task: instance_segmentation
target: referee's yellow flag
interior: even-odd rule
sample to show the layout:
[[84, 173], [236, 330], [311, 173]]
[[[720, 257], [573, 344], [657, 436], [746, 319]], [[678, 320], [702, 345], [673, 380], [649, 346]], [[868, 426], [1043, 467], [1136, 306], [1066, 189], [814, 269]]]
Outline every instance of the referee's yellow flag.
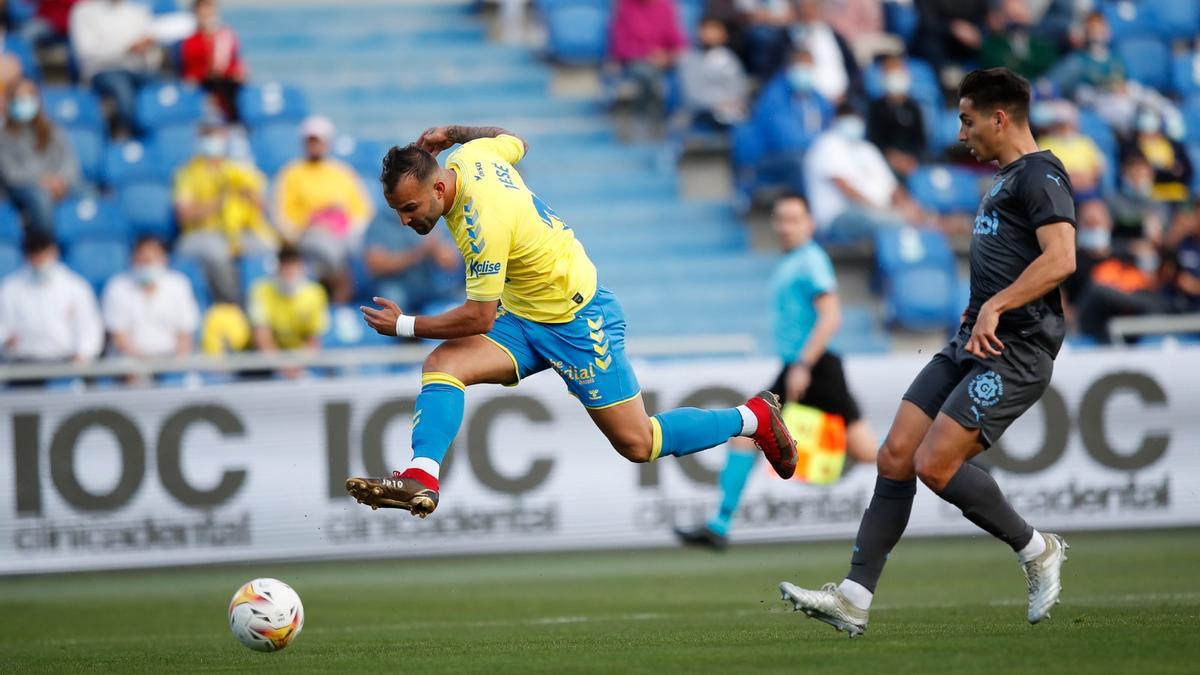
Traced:
[[827, 413], [812, 407], [794, 403], [783, 405], [782, 414], [783, 418], [797, 444], [798, 461], [794, 479], [813, 484], [826, 485], [835, 483], [842, 475], [846, 451], [845, 423], [841, 416]]

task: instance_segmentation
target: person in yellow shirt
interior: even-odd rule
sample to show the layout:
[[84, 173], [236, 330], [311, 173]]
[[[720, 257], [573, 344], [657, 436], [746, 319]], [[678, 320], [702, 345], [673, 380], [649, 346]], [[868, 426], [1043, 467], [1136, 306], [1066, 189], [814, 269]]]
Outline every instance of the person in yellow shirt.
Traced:
[[356, 245], [374, 214], [374, 207], [359, 177], [351, 167], [336, 159], [328, 156], [335, 129], [331, 121], [321, 116], [312, 116], [303, 121], [300, 131], [303, 139], [304, 157], [287, 164], [277, 176], [274, 191], [275, 220], [285, 240], [298, 246], [303, 255], [314, 265], [317, 277], [323, 280], [335, 279], [343, 273], [351, 249]]
[[228, 133], [220, 123], [211, 120], [204, 123], [198, 143], [198, 154], [176, 172], [172, 199], [182, 234], [175, 252], [201, 261], [217, 302], [239, 302], [239, 286], [234, 260], [238, 255], [269, 253], [278, 245], [277, 238], [266, 217], [265, 178], [254, 166], [227, 158]]
[[1074, 106], [1066, 102], [1060, 102], [1052, 106], [1052, 123], [1047, 133], [1037, 140], [1040, 150], [1049, 150], [1060, 160], [1067, 172], [1077, 196], [1081, 200], [1099, 196], [1101, 191], [1103, 174], [1109, 169], [1104, 155], [1093, 139], [1080, 133], [1078, 126], [1078, 113]]
[[[439, 466], [462, 422], [466, 386], [483, 383], [510, 385], [544, 370], [555, 370], [620, 455], [633, 462], [649, 462], [666, 455], [685, 456], [723, 443], [733, 436], [751, 437], [780, 476], [788, 478], [796, 471], [797, 448], [783, 421], [777, 396], [766, 390], [739, 407], [714, 410], [683, 408], [648, 417], [625, 347], [625, 316], [617, 297], [597, 283], [597, 270], [567, 222], [526, 186], [515, 165], [526, 155], [527, 143], [502, 129], [449, 126], [427, 130], [414, 145], [392, 148], [383, 160], [381, 183], [387, 201], [407, 227], [428, 236], [442, 216], [466, 263], [466, 302], [437, 316], [406, 315], [390, 299], [374, 298], [381, 308], [362, 307], [365, 320], [380, 334], [445, 340], [424, 361], [421, 390], [416, 400], [412, 437], [413, 460], [390, 478], [348, 478], [347, 489], [355, 499], [374, 508], [399, 508], [424, 518], [437, 507]], [[462, 144], [440, 167], [435, 155], [455, 144]]]
[[[277, 274], [257, 281], [251, 291], [248, 307], [255, 348], [269, 354], [281, 350], [318, 349], [321, 337], [329, 328], [329, 308], [325, 288], [306, 277], [304, 260], [296, 248], [286, 245], [279, 251]], [[287, 369], [281, 373], [288, 378], [299, 376], [302, 369]]]

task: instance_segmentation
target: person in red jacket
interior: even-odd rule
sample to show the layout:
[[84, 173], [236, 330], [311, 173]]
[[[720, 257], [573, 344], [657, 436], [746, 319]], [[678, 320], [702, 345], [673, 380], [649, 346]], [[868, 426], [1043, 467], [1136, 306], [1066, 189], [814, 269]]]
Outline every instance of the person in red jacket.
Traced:
[[197, 31], [182, 43], [180, 69], [183, 80], [201, 85], [210, 93], [230, 121], [238, 121], [237, 95], [248, 74], [240, 55], [240, 49], [237, 37], [232, 29], [221, 24], [216, 0], [196, 0], [193, 8], [197, 23]]

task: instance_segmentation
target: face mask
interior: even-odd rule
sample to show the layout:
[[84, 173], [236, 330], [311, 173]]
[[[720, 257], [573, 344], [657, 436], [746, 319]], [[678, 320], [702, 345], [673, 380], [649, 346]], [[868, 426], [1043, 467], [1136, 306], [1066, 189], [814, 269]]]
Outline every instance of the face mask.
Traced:
[[894, 71], [884, 75], [883, 84], [884, 91], [889, 95], [897, 96], [907, 94], [910, 89], [911, 83], [911, 77], [907, 72], [901, 71]]
[[787, 73], [787, 78], [789, 83], [794, 90], [801, 92], [807, 92], [811, 90], [813, 81], [812, 68], [802, 65], [793, 65], [788, 68]]
[[141, 285], [146, 286], [155, 284], [161, 277], [164, 271], [164, 266], [156, 264], [150, 264], [148, 265], [135, 265], [132, 271], [134, 279]]
[[1137, 119], [1137, 128], [1140, 133], [1149, 134], [1154, 134], [1159, 132], [1161, 128], [1161, 121], [1158, 115], [1152, 112], [1147, 112], [1139, 115]]
[[834, 123], [834, 128], [845, 138], [849, 140], [856, 141], [862, 140], [865, 135], [865, 124], [862, 119], [856, 116], [846, 116], [838, 118]]
[[1078, 238], [1078, 243], [1079, 247], [1090, 252], [1099, 253], [1107, 250], [1111, 243], [1111, 234], [1108, 230], [1099, 228], [1079, 229]]
[[35, 282], [42, 284], [47, 283], [53, 277], [54, 265], [54, 261], [46, 261], [36, 264], [31, 264], [30, 267]]
[[1136, 259], [1137, 265], [1143, 272], [1149, 275], [1155, 274], [1158, 269], [1160, 261], [1158, 254], [1153, 252], [1138, 254]]
[[39, 111], [39, 103], [37, 99], [32, 97], [18, 97], [13, 99], [9, 112], [12, 119], [20, 123], [27, 123], [35, 119]]
[[199, 153], [208, 158], [220, 158], [225, 156], [226, 152], [226, 144], [225, 139], [217, 135], [208, 135], [199, 139], [197, 146]]
[[280, 292], [286, 296], [291, 296], [295, 294], [303, 281], [299, 279], [287, 279], [280, 276], [277, 280], [277, 285]]

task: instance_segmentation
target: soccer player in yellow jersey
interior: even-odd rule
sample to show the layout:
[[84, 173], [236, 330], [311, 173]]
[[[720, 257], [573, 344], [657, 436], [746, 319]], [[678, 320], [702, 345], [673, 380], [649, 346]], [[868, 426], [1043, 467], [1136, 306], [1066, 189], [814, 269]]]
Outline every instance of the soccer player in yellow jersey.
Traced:
[[[752, 438], [781, 477], [791, 477], [797, 462], [796, 447], [780, 415], [777, 397], [765, 390], [737, 408], [714, 410], [683, 408], [648, 417], [624, 346], [625, 317], [617, 298], [597, 282], [597, 270], [565, 221], [525, 185], [515, 166], [528, 151], [525, 141], [501, 129], [448, 126], [426, 130], [414, 145], [392, 148], [383, 159], [381, 182], [387, 202], [404, 224], [423, 236], [431, 232], [442, 216], [466, 262], [466, 301], [460, 306], [435, 316], [410, 316], [386, 298], [374, 298], [380, 308], [362, 307], [365, 320], [381, 334], [446, 340], [426, 358], [414, 414], [411, 464], [388, 478], [348, 478], [347, 491], [368, 506], [405, 509], [422, 518], [437, 507], [439, 466], [462, 422], [466, 386], [483, 383], [510, 385], [548, 368], [557, 372], [619, 454], [633, 462], [649, 462], [666, 455], [682, 456], [718, 445], [737, 435]], [[435, 155], [455, 144], [462, 144], [440, 167]]]

